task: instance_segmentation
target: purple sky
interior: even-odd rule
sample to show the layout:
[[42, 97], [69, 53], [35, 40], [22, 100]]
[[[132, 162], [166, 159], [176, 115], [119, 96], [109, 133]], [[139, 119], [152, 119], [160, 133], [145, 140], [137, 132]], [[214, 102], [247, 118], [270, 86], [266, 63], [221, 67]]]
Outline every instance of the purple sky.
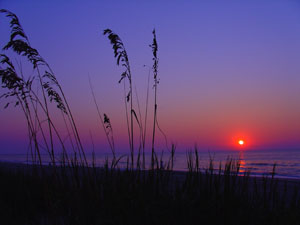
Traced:
[[[152, 28], [156, 29], [159, 48], [159, 59], [158, 114], [161, 127], [167, 135], [169, 142], [175, 142], [181, 151], [197, 143], [200, 149], [230, 149], [235, 147], [237, 139], [244, 138], [248, 149], [299, 148], [300, 144], [300, 2], [286, 0], [276, 1], [185, 1], [22, 1], [1, 0], [0, 6], [17, 14], [32, 44], [49, 63], [55, 72], [64, 89], [71, 106], [86, 148], [91, 149], [90, 131], [95, 141], [97, 152], [107, 148], [92, 99], [89, 87], [88, 74], [92, 79], [97, 99], [102, 111], [108, 114], [112, 121], [118, 148], [122, 151], [128, 149], [128, 145], [123, 98], [123, 85], [118, 84], [122, 69], [117, 66], [110, 43], [102, 33], [105, 28], [110, 28], [122, 38], [129, 56], [133, 74], [134, 83], [137, 89], [142, 110], [144, 112], [148, 68], [142, 65], [152, 66], [152, 55], [149, 46], [152, 41]], [[0, 100], [0, 152], [24, 152], [28, 143], [25, 119], [18, 108], [3, 109], [6, 102]], [[1, 15], [0, 22], [0, 42], [2, 47], [9, 39], [8, 19]], [[151, 89], [149, 126], [149, 135], [152, 127], [153, 90]], [[162, 136], [158, 134], [159, 143], [163, 143]]]

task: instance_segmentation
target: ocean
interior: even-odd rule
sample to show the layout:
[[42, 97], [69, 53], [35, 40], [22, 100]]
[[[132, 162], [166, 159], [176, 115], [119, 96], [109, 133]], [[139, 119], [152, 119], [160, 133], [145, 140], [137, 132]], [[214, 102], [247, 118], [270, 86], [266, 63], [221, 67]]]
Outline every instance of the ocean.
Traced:
[[[199, 151], [200, 168], [204, 169], [208, 167], [211, 158], [215, 169], [219, 169], [220, 162], [223, 167], [227, 159], [239, 160], [241, 167], [240, 172], [241, 174], [247, 170], [250, 170], [250, 175], [255, 176], [271, 175], [274, 164], [276, 163], [275, 176], [279, 178], [285, 178], [300, 179], [300, 150], [259, 150], [237, 151], [231, 151], [226, 150], [222, 151]], [[183, 171], [187, 171], [187, 152], [176, 152], [174, 160], [174, 170]], [[30, 162], [26, 154], [0, 154], [0, 161], [23, 163]], [[98, 166], [103, 166], [106, 159], [111, 160], [112, 158], [112, 153], [95, 153], [95, 164]], [[126, 167], [128, 154], [120, 153], [116, 157], [122, 157], [118, 165], [122, 168]], [[164, 152], [162, 157], [163, 165], [166, 165], [170, 155], [168, 152]], [[151, 153], [145, 153], [146, 165], [149, 165], [151, 157]], [[46, 155], [42, 155], [44, 164], [48, 164], [50, 161]], [[92, 164], [92, 154], [86, 154], [88, 162]], [[161, 158], [161, 153], [156, 154], [160, 160]]]

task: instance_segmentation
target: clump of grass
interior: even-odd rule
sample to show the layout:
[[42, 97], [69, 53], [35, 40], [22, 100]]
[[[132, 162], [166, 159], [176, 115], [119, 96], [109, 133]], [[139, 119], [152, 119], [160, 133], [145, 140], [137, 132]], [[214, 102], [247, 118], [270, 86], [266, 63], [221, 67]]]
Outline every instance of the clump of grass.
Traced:
[[[54, 102], [62, 114], [64, 121], [66, 116], [70, 126], [77, 148], [76, 152], [78, 153], [82, 164], [87, 164], [87, 162], [76, 124], [62, 88], [48, 63], [44, 60], [36, 49], [32, 47], [26, 34], [21, 25], [17, 16], [13, 13], [7, 10], [2, 9], [0, 12], [10, 19], [10, 25], [11, 31], [10, 38], [7, 44], [3, 47], [3, 51], [9, 50], [18, 55], [27, 59], [32, 66], [35, 73], [30, 76], [26, 76], [20, 67], [20, 72], [17, 71], [16, 68], [7, 55], [1, 54], [1, 61], [0, 76], [3, 88], [7, 90], [1, 97], [12, 99], [15, 106], [20, 106], [25, 116], [27, 123], [29, 140], [29, 144], [31, 151], [32, 162], [42, 164], [41, 155], [41, 149], [46, 149], [53, 165], [55, 165], [56, 158], [54, 148], [54, 139], [57, 138], [60, 144], [65, 159], [68, 160], [65, 145], [63, 140], [53, 121], [49, 107], [49, 103]], [[47, 129], [42, 123], [46, 117], [47, 125]], [[5, 107], [11, 103], [8, 102]]]
[[[14, 170], [0, 167], [0, 173], [3, 183], [0, 187], [0, 192], [3, 196], [0, 205], [0, 209], [2, 213], [2, 221], [9, 221], [5, 224], [156, 224], [193, 224], [197, 223], [206, 224], [299, 224], [300, 200], [298, 195], [293, 194], [292, 198], [288, 199], [284, 194], [294, 190], [288, 187], [284, 190], [278, 191], [281, 187], [280, 181], [273, 177], [259, 178], [250, 177], [248, 173], [238, 175], [238, 162], [230, 159], [218, 169], [210, 168], [197, 170], [195, 149], [190, 155], [194, 169], [186, 173], [180, 173], [164, 169], [145, 171], [126, 169], [127, 170], [110, 169], [108, 165], [102, 168], [88, 168], [75, 165], [64, 168], [57, 166], [55, 176], [53, 176], [53, 167], [47, 167], [42, 171], [36, 167], [29, 166]], [[90, 176], [86, 175], [86, 170], [90, 170]], [[210, 173], [211, 169], [214, 169], [214, 173]]]
[[[127, 126], [128, 131], [129, 143], [131, 155], [131, 166], [133, 169], [134, 163], [134, 141], [133, 122], [133, 118], [135, 119], [140, 129], [140, 144], [137, 156], [137, 160], [136, 164], [139, 168], [141, 164], [144, 169], [145, 167], [145, 149], [146, 135], [147, 119], [148, 107], [149, 87], [150, 69], [149, 71], [146, 104], [145, 118], [144, 125], [144, 130], [143, 127], [142, 119], [138, 97], [137, 92], [136, 95], [139, 112], [139, 119], [133, 107], [133, 97], [132, 93], [133, 89], [132, 74], [131, 75], [130, 65], [127, 53], [123, 43], [119, 36], [111, 31], [110, 29], [106, 29], [102, 34], [107, 35], [113, 47], [114, 53], [115, 58], [117, 58], [117, 64], [122, 66], [126, 69], [121, 75], [119, 82], [124, 81], [125, 103], [125, 107]], [[152, 50], [153, 58], [153, 65], [151, 69], [153, 70], [154, 86], [153, 84], [154, 92], [154, 102], [153, 123], [151, 153], [151, 169], [158, 168], [164, 166], [159, 161], [157, 157], [157, 153], [155, 151], [155, 146], [156, 126], [160, 131], [166, 140], [166, 136], [159, 126], [157, 116], [157, 110], [158, 106], [157, 101], [157, 87], [159, 83], [158, 74], [158, 46], [157, 42], [155, 28], [152, 33], [153, 33], [153, 41], [150, 46]], [[129, 124], [129, 120], [128, 115], [127, 104], [130, 100], [130, 127]], [[129, 91], [127, 95], [126, 93], [125, 84], [126, 78], [129, 83]], [[141, 149], [143, 150], [142, 163], [141, 162]], [[160, 157], [163, 158], [163, 150]], [[166, 145], [167, 147], [167, 140]]]

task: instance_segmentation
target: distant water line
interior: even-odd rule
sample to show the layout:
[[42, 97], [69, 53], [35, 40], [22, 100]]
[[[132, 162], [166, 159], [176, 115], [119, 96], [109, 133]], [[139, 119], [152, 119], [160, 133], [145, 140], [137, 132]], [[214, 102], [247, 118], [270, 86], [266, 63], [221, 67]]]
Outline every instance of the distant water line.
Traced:
[[[241, 174], [245, 171], [249, 169], [252, 176], [256, 176], [269, 175], [272, 171], [274, 164], [276, 163], [276, 172], [275, 176], [279, 178], [287, 178], [300, 179], [300, 150], [278, 150], [274, 151], [268, 150], [242, 151], [244, 152], [234, 151], [224, 151], [207, 152], [203, 151], [199, 151], [200, 164], [200, 168], [204, 169], [209, 167], [210, 157], [213, 161], [215, 170], [219, 168], [219, 164], [224, 165], [227, 159], [239, 160], [240, 164], [240, 170]], [[174, 170], [181, 171], [188, 171], [187, 164], [186, 152], [176, 152], [174, 160]], [[0, 161], [23, 163], [30, 163], [26, 154], [0, 154]], [[100, 167], [104, 165], [106, 159], [111, 160], [113, 156], [109, 153], [95, 153], [95, 164]], [[118, 153], [117, 157], [123, 156], [118, 165], [121, 168], [125, 168], [127, 163], [127, 157], [130, 154]], [[162, 158], [162, 164], [166, 166], [170, 155], [166, 151]], [[151, 152], [146, 153], [146, 165], [150, 166]], [[43, 155], [43, 161], [46, 166], [50, 161], [46, 155]], [[89, 164], [92, 164], [92, 154], [87, 154], [87, 159]], [[159, 161], [161, 156], [158, 154]], [[57, 157], [57, 158], [59, 162], [59, 157]]]

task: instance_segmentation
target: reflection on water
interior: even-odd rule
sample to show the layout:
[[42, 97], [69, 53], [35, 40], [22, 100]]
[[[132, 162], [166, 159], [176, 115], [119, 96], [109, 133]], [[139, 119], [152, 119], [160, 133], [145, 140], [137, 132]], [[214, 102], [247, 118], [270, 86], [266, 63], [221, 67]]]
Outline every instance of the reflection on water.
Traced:
[[244, 151], [241, 151], [239, 155], [240, 170], [241, 173], [245, 173], [247, 170], [246, 163], [244, 157]]
[[[240, 166], [240, 172], [243, 173], [249, 171], [250, 169], [251, 175], [264, 175], [271, 173], [275, 162], [276, 164], [276, 177], [287, 177], [300, 179], [300, 150], [263, 151], [254, 150], [250, 151], [231, 151], [199, 152], [200, 164], [201, 169], [208, 168], [210, 158], [214, 159], [214, 166], [216, 170], [221, 162], [223, 168], [227, 159], [239, 160]], [[186, 152], [178, 152], [175, 154], [174, 165], [174, 170], [187, 171], [187, 167]], [[23, 163], [27, 161], [26, 155], [20, 154], [0, 154], [0, 161], [23, 162]], [[96, 153], [95, 162], [98, 167], [104, 164], [105, 158], [111, 159], [111, 153]], [[146, 163], [150, 166], [151, 153], [146, 153]], [[126, 166], [127, 157], [124, 157], [119, 164], [122, 167]], [[169, 155], [165, 153], [162, 158], [164, 162], [167, 162]], [[87, 158], [90, 163], [92, 162], [92, 155], [87, 153]], [[49, 161], [47, 157], [43, 156], [46, 165]], [[120, 153], [119, 156], [123, 155], [125, 153]], [[159, 153], [158, 155], [160, 159]]]

